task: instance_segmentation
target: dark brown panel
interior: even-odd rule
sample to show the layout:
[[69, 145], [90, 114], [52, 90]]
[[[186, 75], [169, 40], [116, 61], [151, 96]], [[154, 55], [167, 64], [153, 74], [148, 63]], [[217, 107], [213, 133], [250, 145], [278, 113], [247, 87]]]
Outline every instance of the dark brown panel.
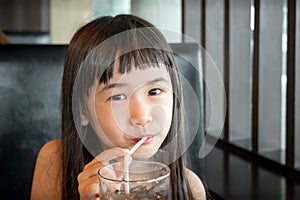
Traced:
[[206, 46], [206, 0], [202, 0], [201, 11], [201, 31], [200, 29], [201, 33], [201, 44], [204, 49]]
[[225, 141], [229, 141], [229, 130], [230, 132], [229, 121], [230, 115], [229, 110], [230, 110], [229, 106], [230, 98], [229, 94], [230, 94], [229, 82], [230, 78], [230, 54], [229, 56], [230, 50], [230, 34], [230, 11], [229, 0], [225, 0], [224, 3], [224, 81], [226, 93], [226, 103], [225, 103], [227, 111], [226, 114], [224, 129], [224, 139]]
[[258, 152], [258, 120], [259, 118], [258, 113], [259, 105], [258, 101], [259, 87], [259, 35], [260, 19], [259, 21], [260, 13], [260, 5], [259, 0], [254, 0], [255, 14], [255, 26], [253, 40], [254, 40], [253, 44], [253, 72], [252, 79], [253, 83], [252, 88], [252, 151], [254, 152]]
[[295, 133], [295, 44], [296, 42], [295, 37], [296, 29], [295, 25], [296, 19], [296, 4], [295, 0], [288, 0], [288, 33], [287, 56], [287, 102], [286, 125], [286, 164], [290, 167], [294, 167], [294, 162], [295, 160], [294, 155], [294, 151], [295, 143], [294, 145]]
[[186, 33], [185, 28], [186, 24], [185, 23], [185, 0], [182, 0], [181, 3], [181, 10], [182, 14], [181, 12], [182, 19], [181, 17], [182, 31], [183, 34], [182, 35], [182, 42], [186, 42], [184, 40], [184, 34]]

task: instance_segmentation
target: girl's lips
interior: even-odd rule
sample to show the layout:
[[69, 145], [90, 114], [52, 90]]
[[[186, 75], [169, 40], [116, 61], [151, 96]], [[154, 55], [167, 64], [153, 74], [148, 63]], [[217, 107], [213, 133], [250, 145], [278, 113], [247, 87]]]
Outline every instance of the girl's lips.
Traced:
[[[153, 136], [148, 136], [146, 140], [144, 141], [142, 145], [143, 145], [147, 144], [151, 142], [153, 138]], [[134, 140], [136, 141], [134, 142], [137, 142], [143, 138], [138, 138]]]

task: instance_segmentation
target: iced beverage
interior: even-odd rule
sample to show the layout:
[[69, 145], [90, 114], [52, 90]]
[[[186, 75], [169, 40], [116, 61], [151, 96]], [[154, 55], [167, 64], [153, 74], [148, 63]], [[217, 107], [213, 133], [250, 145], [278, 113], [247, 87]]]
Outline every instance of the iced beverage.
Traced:
[[134, 161], [129, 165], [129, 173], [124, 172], [124, 164], [119, 162], [105, 166], [104, 168], [100, 169], [98, 173], [99, 177], [100, 199], [111, 200], [127, 199], [128, 200], [135, 199], [154, 200], [158, 200], [162, 199], [167, 200], [168, 198], [170, 179], [170, 171], [169, 167], [161, 163], [156, 162]]

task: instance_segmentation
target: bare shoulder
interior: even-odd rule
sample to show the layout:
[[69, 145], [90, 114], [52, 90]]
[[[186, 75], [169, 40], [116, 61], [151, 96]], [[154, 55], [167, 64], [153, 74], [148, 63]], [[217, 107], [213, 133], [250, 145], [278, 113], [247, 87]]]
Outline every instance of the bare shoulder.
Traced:
[[45, 167], [49, 167], [51, 171], [52, 170], [61, 165], [61, 140], [59, 139], [56, 139], [52, 140], [43, 145], [39, 152], [36, 163], [36, 167], [35, 171], [40, 165], [42, 165]]
[[52, 140], [43, 145], [42, 148], [41, 148], [38, 156], [41, 157], [39, 156], [45, 157], [43, 156], [48, 156], [54, 153], [58, 153], [60, 151], [61, 145], [61, 139], [56, 139]]
[[33, 180], [32, 184], [31, 197], [32, 200], [37, 199], [60, 199], [61, 189], [60, 185], [61, 179], [61, 139], [56, 139], [48, 142], [41, 148], [37, 158], [35, 168]]
[[192, 171], [188, 169], [186, 169], [186, 173], [189, 184], [191, 188], [191, 190], [193, 194], [194, 199], [199, 200], [205, 200], [206, 198], [206, 194], [204, 186], [202, 182], [198, 176]]

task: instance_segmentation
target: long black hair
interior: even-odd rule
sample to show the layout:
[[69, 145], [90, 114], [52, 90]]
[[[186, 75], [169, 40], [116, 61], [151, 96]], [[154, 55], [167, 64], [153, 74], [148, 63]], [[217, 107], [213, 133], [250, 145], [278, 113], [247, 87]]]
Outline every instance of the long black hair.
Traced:
[[[117, 54], [119, 63], [119, 73], [129, 72], [132, 66], [145, 66], [144, 63], [153, 63], [162, 64], [166, 66], [172, 80], [173, 98], [173, 108], [172, 123], [168, 134], [161, 147], [168, 146], [172, 140], [172, 148], [177, 151], [171, 153], [172, 157], [168, 157], [170, 161], [171, 177], [170, 198], [176, 200], [192, 199], [192, 194], [186, 177], [185, 160], [182, 154], [184, 146], [183, 111], [182, 95], [179, 76], [172, 52], [163, 35], [150, 23], [136, 16], [130, 15], [118, 15], [114, 17], [108, 16], [98, 18], [85, 25], [78, 30], [73, 37], [68, 47], [64, 65], [64, 71], [62, 85], [62, 196], [63, 199], [79, 199], [77, 176], [83, 169], [85, 165], [93, 159], [93, 156], [84, 146], [78, 134], [79, 129], [86, 129], [93, 132], [91, 126], [84, 127], [78, 126], [80, 119], [73, 113], [79, 113], [80, 105], [88, 94], [93, 84], [95, 79], [100, 83], [107, 83], [109, 79], [113, 77], [114, 67], [114, 61]], [[120, 34], [131, 29], [128, 40], [122, 40], [118, 39], [111, 42], [106, 45], [105, 41], [115, 35]], [[88, 79], [83, 86], [77, 87], [73, 87], [76, 82], [81, 82], [79, 72], [85, 75], [83, 79]], [[144, 32], [143, 28], [152, 27]], [[93, 67], [85, 68], [86, 64]]]

